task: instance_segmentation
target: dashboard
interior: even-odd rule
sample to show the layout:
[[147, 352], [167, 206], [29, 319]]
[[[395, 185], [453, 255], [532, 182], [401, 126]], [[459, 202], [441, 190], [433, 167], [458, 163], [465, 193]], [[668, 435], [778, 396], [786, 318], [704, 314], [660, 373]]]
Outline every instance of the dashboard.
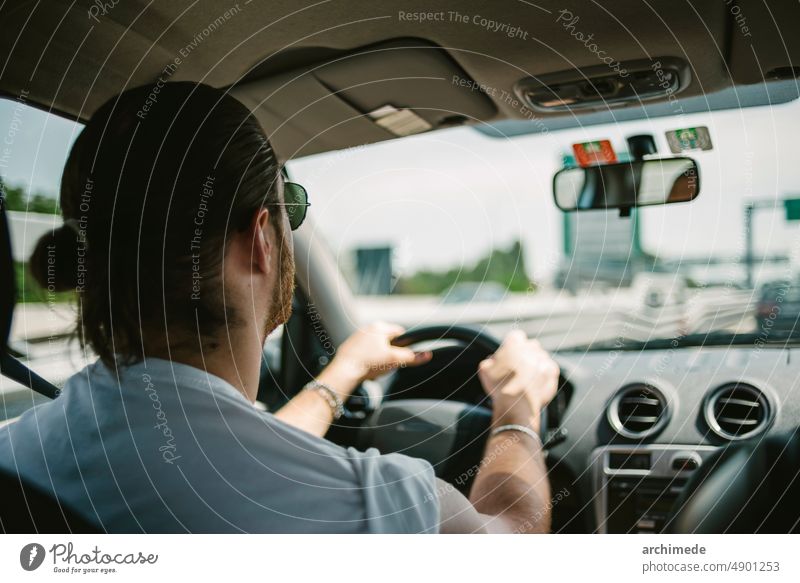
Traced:
[[[743, 439], [793, 431], [800, 423], [800, 348], [747, 346], [678, 347], [661, 350], [562, 351], [554, 354], [563, 372], [557, 398], [547, 407], [545, 440], [550, 439], [547, 456], [552, 492], [567, 492], [553, 508], [554, 532], [651, 533], [666, 529], [672, 508], [690, 477], [724, 445]], [[387, 400], [430, 399], [485, 404], [485, 396], [475, 375], [481, 352], [448, 345], [434, 352], [434, 360], [426, 366], [400, 370], [388, 392]], [[472, 457], [483, 455], [478, 442]]]
[[582, 522], [586, 531], [619, 533], [632, 532], [659, 532], [666, 526], [671, 508], [689, 477], [721, 447], [737, 440], [794, 430], [800, 423], [800, 350], [791, 348], [743, 346], [706, 347], [637, 351], [560, 352], [556, 357], [569, 384], [569, 399], [556, 421], [564, 437], [547, 453], [553, 479], [566, 481], [581, 502], [580, 512], [556, 521], [558, 509], [554, 507], [554, 523]]

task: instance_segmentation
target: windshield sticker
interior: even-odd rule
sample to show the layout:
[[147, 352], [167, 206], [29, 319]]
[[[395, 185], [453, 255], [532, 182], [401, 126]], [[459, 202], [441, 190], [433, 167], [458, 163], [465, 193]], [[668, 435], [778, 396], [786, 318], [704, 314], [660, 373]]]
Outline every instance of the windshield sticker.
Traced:
[[666, 132], [666, 136], [671, 152], [675, 154], [688, 151], [694, 151], [701, 150], [705, 151], [714, 149], [707, 126], [700, 127], [679, 129]]
[[617, 162], [617, 158], [613, 148], [609, 140], [601, 140], [591, 142], [577, 143], [572, 146], [578, 164], [582, 167], [604, 164], [608, 164]]

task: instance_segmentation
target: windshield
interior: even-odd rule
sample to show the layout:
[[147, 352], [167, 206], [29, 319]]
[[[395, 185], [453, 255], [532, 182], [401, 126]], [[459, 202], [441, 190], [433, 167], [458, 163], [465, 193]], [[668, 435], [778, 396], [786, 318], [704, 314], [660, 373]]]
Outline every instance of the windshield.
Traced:
[[[615, 345], [671, 339], [705, 338], [707, 343], [724, 343], [736, 338], [784, 339], [793, 335], [800, 306], [798, 273], [800, 213], [800, 165], [796, 163], [795, 137], [800, 134], [800, 103], [668, 117], [503, 138], [491, 137], [472, 128], [453, 129], [296, 160], [287, 165], [291, 178], [306, 186], [313, 204], [309, 228], [328, 243], [357, 296], [362, 318], [392, 320], [407, 326], [459, 323], [485, 326], [498, 335], [515, 325], [538, 337], [548, 349]], [[696, 159], [700, 173], [700, 196], [693, 202], [636, 209], [626, 218], [617, 211], [562, 212], [553, 204], [552, 181], [557, 170], [575, 164], [572, 144], [609, 140], [618, 160], [627, 159], [626, 137], [652, 134], [660, 157], [671, 156], [670, 142], [687, 133], [666, 133], [691, 127], [689, 145], [696, 149], [679, 153]]]

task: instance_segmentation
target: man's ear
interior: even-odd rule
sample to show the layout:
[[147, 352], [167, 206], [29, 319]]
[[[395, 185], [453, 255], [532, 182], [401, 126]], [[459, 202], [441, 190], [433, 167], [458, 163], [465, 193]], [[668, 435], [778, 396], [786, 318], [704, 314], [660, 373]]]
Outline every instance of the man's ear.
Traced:
[[248, 238], [252, 243], [250, 257], [251, 269], [265, 274], [269, 272], [272, 264], [271, 257], [275, 249], [274, 241], [270, 235], [270, 217], [269, 210], [265, 208], [261, 208], [255, 213], [248, 232]]

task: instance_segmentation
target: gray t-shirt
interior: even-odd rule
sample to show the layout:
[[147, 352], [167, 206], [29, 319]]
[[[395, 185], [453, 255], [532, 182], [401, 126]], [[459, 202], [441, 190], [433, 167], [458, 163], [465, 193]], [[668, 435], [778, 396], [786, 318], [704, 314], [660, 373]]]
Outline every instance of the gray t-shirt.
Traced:
[[119, 379], [99, 361], [70, 378], [57, 400], [36, 407], [0, 431], [0, 464], [49, 492], [57, 492], [59, 499], [111, 532], [421, 533], [438, 531], [438, 507], [433, 469], [427, 462], [397, 454], [381, 455], [375, 450], [364, 452], [338, 446], [288, 425], [251, 405], [243, 395], [224, 380], [187, 365], [152, 358], [123, 369]]

